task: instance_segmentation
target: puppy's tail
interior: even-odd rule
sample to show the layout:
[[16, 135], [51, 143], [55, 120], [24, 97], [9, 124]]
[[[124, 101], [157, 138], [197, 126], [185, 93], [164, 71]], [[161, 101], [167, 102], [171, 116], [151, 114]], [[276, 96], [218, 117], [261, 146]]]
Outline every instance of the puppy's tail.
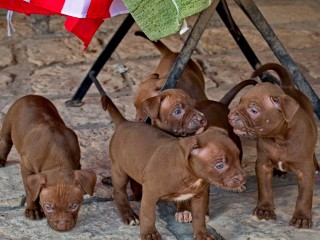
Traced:
[[236, 95], [245, 87], [249, 85], [256, 85], [258, 82], [256, 80], [252, 79], [248, 79], [241, 82], [236, 85], [228, 92], [224, 95], [224, 96], [219, 102], [223, 103], [225, 106], [229, 106], [229, 105]]
[[156, 41], [152, 41], [141, 31], [136, 31], [135, 34], [136, 36], [140, 36], [148, 40], [153, 43], [154, 46], [160, 51], [161, 55], [165, 55], [173, 53], [172, 52], [167, 46], [163, 44], [160, 40]]
[[119, 110], [115, 105], [113, 102], [107, 95], [98, 81], [93, 73], [90, 73], [89, 77], [90, 77], [93, 83], [94, 83], [98, 90], [101, 96], [101, 102], [103, 110], [108, 110], [109, 114], [114, 122], [116, 126], [120, 123], [126, 120]]
[[282, 65], [275, 63], [267, 63], [263, 65], [262, 65], [254, 71], [252, 75], [251, 74], [251, 78], [254, 78], [260, 75], [264, 72], [268, 70], [272, 70], [276, 72], [280, 79], [281, 84], [280, 84], [282, 88], [291, 88], [291, 89], [295, 88], [294, 83], [289, 73]]

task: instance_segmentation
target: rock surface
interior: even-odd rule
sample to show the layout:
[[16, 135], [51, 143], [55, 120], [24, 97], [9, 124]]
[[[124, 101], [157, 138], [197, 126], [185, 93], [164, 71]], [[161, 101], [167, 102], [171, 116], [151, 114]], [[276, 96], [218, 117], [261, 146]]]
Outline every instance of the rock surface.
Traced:
[[[13, 23], [16, 30], [12, 37], [6, 37], [6, 10], [0, 9], [0, 55], [0, 124], [10, 105], [21, 96], [29, 94], [43, 95], [53, 101], [68, 126], [74, 129], [78, 136], [82, 152], [81, 163], [84, 169], [91, 169], [96, 172], [98, 179], [93, 197], [86, 196], [85, 203], [81, 209], [77, 226], [72, 231], [64, 233], [55, 232], [48, 227], [45, 219], [38, 221], [30, 221], [23, 216], [24, 211], [25, 197], [20, 174], [19, 157], [14, 148], [11, 152], [6, 166], [0, 169], [0, 239], [139, 239], [139, 228], [122, 224], [112, 198], [112, 188], [102, 184], [101, 179], [106, 176], [110, 176], [110, 160], [108, 150], [109, 141], [115, 127], [107, 114], [101, 109], [99, 96], [97, 91], [93, 86], [83, 100], [84, 105], [76, 108], [66, 107], [65, 102], [71, 98], [91, 66], [125, 16], [119, 16], [106, 20], [95, 35], [87, 51], [83, 52], [83, 47], [81, 42], [63, 28], [64, 18], [59, 16], [27, 16], [16, 13], [13, 16]], [[259, 221], [251, 215], [257, 199], [257, 190], [254, 169], [256, 154], [254, 140], [242, 139], [244, 150], [243, 166], [250, 177], [247, 184], [247, 191], [240, 193], [227, 192], [211, 187], [210, 203], [210, 220], [207, 228], [219, 239], [258, 240], [262, 239], [297, 240], [303, 239], [314, 240], [319, 239], [320, 229], [320, 210], [319, 175], [315, 184], [313, 211], [314, 227], [309, 230], [296, 229], [288, 226], [295, 204], [297, 189], [295, 178], [290, 174], [284, 178], [274, 178], [274, 194], [278, 221]], [[310, 0], [271, 0], [267, 1], [257, 0], [255, 2], [285, 47], [317, 94], [320, 94], [320, 2]], [[159, 53], [152, 44], [133, 34], [139, 27], [135, 24], [120, 44], [98, 76], [100, 82], [119, 108], [128, 119], [133, 119], [135, 114], [133, 103], [134, 94], [140, 81], [154, 70], [159, 60]], [[215, 13], [192, 56], [205, 62], [206, 92], [211, 99], [218, 100], [236, 83], [250, 76], [252, 69], [230, 35], [217, 14]], [[164, 239], [193, 239], [191, 224], [181, 224], [174, 221], [175, 210], [173, 203], [159, 202], [157, 209], [157, 227]], [[261, 62], [278, 62], [261, 36], [234, 2], [228, 1], [233, 16], [245, 36], [259, 58]], [[178, 34], [162, 39], [170, 48], [178, 52], [188, 35], [179, 36]], [[131, 201], [137, 212], [141, 204]], [[316, 153], [319, 159], [320, 148], [318, 143]], [[196, 17], [191, 17], [188, 21], [192, 25]], [[238, 96], [231, 106], [237, 102]]]

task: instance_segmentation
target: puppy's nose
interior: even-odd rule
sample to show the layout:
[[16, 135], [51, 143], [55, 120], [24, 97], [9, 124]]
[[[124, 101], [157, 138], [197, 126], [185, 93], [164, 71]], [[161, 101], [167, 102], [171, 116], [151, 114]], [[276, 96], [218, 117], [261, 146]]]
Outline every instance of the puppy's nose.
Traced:
[[242, 171], [238, 173], [233, 177], [233, 178], [238, 181], [242, 184], [244, 184], [246, 181], [246, 177], [247, 179], [246, 174], [246, 173]]
[[55, 223], [56, 227], [57, 230], [60, 231], [66, 231], [71, 230], [70, 221], [66, 220], [67, 221], [58, 221]]
[[242, 126], [243, 124], [243, 123], [238, 112], [232, 112], [234, 113], [229, 113], [228, 118], [229, 123], [233, 126]]
[[239, 119], [239, 114], [235, 111], [231, 111], [228, 115], [229, 120], [232, 120]]

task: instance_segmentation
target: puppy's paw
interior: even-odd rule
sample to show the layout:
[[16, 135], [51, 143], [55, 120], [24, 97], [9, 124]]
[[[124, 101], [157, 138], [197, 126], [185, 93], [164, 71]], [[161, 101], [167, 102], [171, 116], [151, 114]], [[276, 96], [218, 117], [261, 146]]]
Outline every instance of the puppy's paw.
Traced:
[[257, 207], [253, 210], [253, 215], [258, 216], [256, 217], [260, 220], [264, 219], [267, 220], [276, 220], [276, 215], [274, 211], [269, 209], [264, 209]]
[[0, 159], [0, 168], [4, 167], [6, 163], [6, 160]]
[[122, 214], [122, 218], [124, 223], [131, 226], [139, 225], [140, 223], [139, 218], [135, 212], [131, 209], [129, 209], [124, 213]]
[[160, 240], [162, 239], [158, 231], [155, 228], [155, 230], [148, 233], [141, 233], [141, 239], [144, 240]]
[[38, 209], [34, 210], [33, 210], [26, 208], [25, 210], [25, 214], [26, 218], [33, 220], [39, 220], [43, 218], [43, 215], [42, 211]]
[[[192, 216], [191, 212], [187, 211], [183, 211], [185, 212], [178, 212], [175, 214], [175, 218], [177, 222], [184, 223], [188, 223], [192, 222]], [[206, 214], [205, 217], [205, 223], [208, 223], [209, 221], [209, 215]]]
[[296, 216], [294, 215], [291, 220], [290, 219], [289, 225], [297, 228], [302, 228], [307, 229], [312, 228], [313, 223], [311, 218], [310, 218], [303, 216]]
[[213, 236], [206, 232], [201, 232], [197, 233], [194, 237], [195, 240], [215, 240], [215, 238]]
[[175, 214], [175, 218], [177, 222], [184, 223], [188, 223], [192, 222], [192, 215], [190, 211], [185, 211], [181, 212], [176, 212]]

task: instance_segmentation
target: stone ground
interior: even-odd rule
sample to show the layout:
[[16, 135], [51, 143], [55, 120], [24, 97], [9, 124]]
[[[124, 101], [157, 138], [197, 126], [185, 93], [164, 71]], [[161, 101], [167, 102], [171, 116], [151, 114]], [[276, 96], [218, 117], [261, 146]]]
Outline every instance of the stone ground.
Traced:
[[[101, 108], [97, 91], [93, 86], [83, 100], [84, 105], [76, 108], [66, 107], [65, 102], [70, 99], [91, 66], [125, 16], [119, 16], [108, 20], [102, 25], [89, 46], [88, 50], [84, 52], [82, 44], [77, 38], [66, 31], [63, 26], [64, 18], [59, 16], [26, 16], [14, 13], [13, 22], [16, 31], [12, 37], [7, 37], [6, 26], [6, 10], [0, 10], [0, 102], [0, 120], [14, 101], [25, 94], [36, 94], [44, 96], [53, 101], [67, 125], [74, 129], [79, 138], [82, 154], [81, 162], [84, 169], [91, 169], [96, 172], [98, 179], [93, 198], [86, 196], [85, 203], [80, 212], [77, 225], [72, 231], [65, 233], [58, 233], [48, 227], [45, 219], [40, 221], [29, 221], [23, 216], [25, 199], [20, 174], [19, 157], [15, 150], [10, 153], [7, 165], [0, 169], [0, 239], [139, 239], [139, 228], [122, 224], [112, 199], [112, 189], [102, 184], [100, 179], [110, 175], [110, 161], [108, 151], [108, 143], [114, 127], [108, 115]], [[254, 141], [243, 139], [245, 155], [243, 165], [249, 176], [246, 192], [240, 193], [232, 193], [219, 190], [212, 186], [210, 201], [210, 220], [207, 227], [219, 239], [246, 239], [250, 240], [271, 239], [319, 239], [320, 229], [320, 198], [319, 187], [320, 177], [317, 177], [314, 195], [313, 214], [314, 227], [309, 230], [300, 230], [287, 226], [294, 209], [297, 190], [295, 179], [292, 175], [274, 180], [274, 191], [278, 221], [259, 221], [251, 215], [256, 202], [257, 192], [254, 169], [256, 155], [254, 147]], [[315, 91], [320, 95], [320, 14], [320, 2], [309, 0], [255, 0], [257, 5], [285, 47]], [[114, 53], [112, 57], [98, 77], [104, 88], [127, 118], [132, 120], [135, 113], [133, 102], [135, 91], [140, 81], [153, 71], [159, 60], [159, 54], [152, 44], [133, 34], [139, 27], [135, 24]], [[216, 13], [201, 39], [193, 56], [205, 61], [206, 92], [211, 99], [217, 100], [236, 83], [250, 76], [252, 69], [222, 23]], [[172, 203], [160, 202], [157, 209], [158, 216], [157, 227], [164, 239], [193, 239], [191, 224], [179, 224], [174, 221], [174, 208]], [[234, 2], [229, 1], [232, 13], [240, 28], [262, 63], [278, 61], [259, 34]], [[179, 51], [187, 36], [173, 35], [162, 40], [173, 50]], [[132, 202], [135, 209], [139, 210], [139, 203]], [[319, 159], [320, 149], [318, 144], [316, 151]], [[193, 23], [195, 18], [190, 18], [188, 23]]]

